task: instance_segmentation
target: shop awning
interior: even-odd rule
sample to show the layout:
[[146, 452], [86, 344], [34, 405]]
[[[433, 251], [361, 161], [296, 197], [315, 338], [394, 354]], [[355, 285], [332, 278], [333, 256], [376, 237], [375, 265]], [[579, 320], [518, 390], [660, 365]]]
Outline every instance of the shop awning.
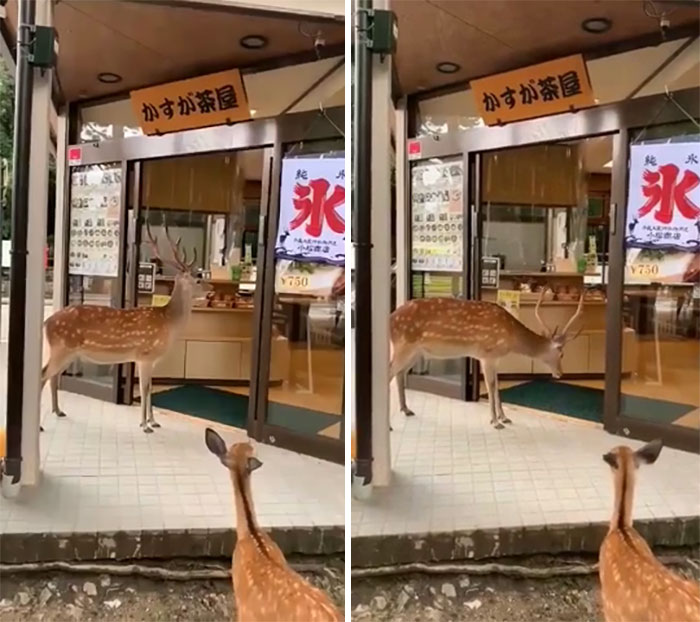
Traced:
[[[245, 9], [227, 3], [163, 2], [84, 0], [62, 0], [55, 4], [55, 21], [59, 42], [57, 98], [63, 101], [74, 101], [125, 93], [133, 89], [232, 68], [270, 68], [317, 59], [314, 41], [317, 35], [325, 43], [320, 52], [323, 57], [342, 54], [344, 43], [344, 23], [339, 18]], [[5, 35], [9, 46], [14, 50], [17, 24], [17, 0], [9, 0], [7, 7]], [[253, 49], [244, 47], [242, 39], [255, 36], [254, 43], [264, 41], [264, 47]]]
[[[489, 0], [462, 2], [447, 0], [391, 0], [391, 8], [398, 14], [399, 38], [396, 60], [397, 76], [402, 94], [411, 94], [498, 73], [576, 53], [614, 53], [662, 43], [659, 19], [653, 16], [665, 11], [670, 24], [668, 38], [697, 36], [700, 29], [700, 3], [691, 1], [613, 1]], [[584, 27], [585, 20], [602, 19], [588, 26], [609, 29], [596, 33], [588, 32]], [[441, 67], [452, 73], [443, 73], [437, 67], [442, 63], [454, 64]]]

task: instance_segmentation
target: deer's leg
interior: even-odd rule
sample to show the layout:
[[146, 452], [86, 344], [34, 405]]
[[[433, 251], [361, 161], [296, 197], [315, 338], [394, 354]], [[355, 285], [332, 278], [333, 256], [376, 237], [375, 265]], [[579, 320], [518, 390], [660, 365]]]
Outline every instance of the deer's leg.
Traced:
[[139, 383], [141, 398], [141, 426], [145, 433], [152, 433], [153, 430], [149, 422], [150, 416], [149, 412], [150, 406], [151, 380], [152, 366], [150, 363], [138, 363], [139, 369]]
[[157, 422], [155, 421], [154, 416], [152, 404], [152, 390], [153, 386], [152, 379], [153, 367], [153, 363], [149, 364], [143, 364], [148, 365], [149, 375], [149, 386], [147, 398], [147, 404], [148, 422], [152, 428], [159, 428], [162, 426]]
[[399, 399], [400, 410], [407, 416], [413, 416], [416, 414], [407, 407], [405, 392], [405, 384], [407, 371], [415, 360], [417, 353], [414, 347], [409, 344], [405, 344], [394, 345], [390, 366], [390, 381], [396, 377]]
[[489, 398], [489, 403], [491, 414], [491, 419], [490, 423], [497, 429], [503, 429], [504, 425], [498, 420], [497, 404], [499, 400], [497, 384], [497, 376], [495, 364], [491, 362], [482, 361], [482, 365]]
[[41, 385], [42, 392], [47, 380], [50, 381], [51, 391], [52, 412], [59, 417], [64, 417], [67, 415], [59, 408], [58, 399], [58, 376], [65, 370], [75, 357], [69, 353], [60, 353], [52, 349], [49, 360], [42, 370]]
[[500, 392], [497, 372], [494, 368], [495, 385], [495, 389], [494, 398], [498, 417], [498, 421], [502, 423], [511, 424], [512, 422], [504, 413], [500, 396]]

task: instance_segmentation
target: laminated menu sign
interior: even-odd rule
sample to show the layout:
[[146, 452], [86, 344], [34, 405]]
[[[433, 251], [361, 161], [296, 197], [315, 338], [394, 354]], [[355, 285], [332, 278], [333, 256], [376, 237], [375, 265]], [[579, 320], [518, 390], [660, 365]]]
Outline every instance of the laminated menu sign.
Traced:
[[137, 285], [138, 289], [138, 293], [151, 294], [154, 292], [155, 286], [155, 264], [151, 262], [139, 262], [138, 281]]
[[71, 197], [69, 249], [69, 274], [74, 275], [108, 277], [117, 277], [119, 268], [120, 224], [122, 182], [121, 165], [94, 165], [87, 167], [76, 168], [71, 171]]
[[498, 289], [499, 285], [500, 269], [500, 257], [484, 257], [482, 257], [481, 274], [481, 284], [483, 288]]
[[700, 142], [644, 144], [631, 146], [628, 201], [626, 222], [625, 241], [627, 248], [684, 251], [694, 253], [700, 252]]
[[341, 157], [318, 158], [290, 158], [283, 160], [280, 199], [280, 214], [275, 253], [276, 258], [302, 262], [312, 262], [344, 266], [345, 260], [345, 159]]
[[416, 165], [412, 172], [412, 270], [419, 271], [462, 272], [463, 234], [463, 176], [462, 161], [446, 163], [428, 163]]

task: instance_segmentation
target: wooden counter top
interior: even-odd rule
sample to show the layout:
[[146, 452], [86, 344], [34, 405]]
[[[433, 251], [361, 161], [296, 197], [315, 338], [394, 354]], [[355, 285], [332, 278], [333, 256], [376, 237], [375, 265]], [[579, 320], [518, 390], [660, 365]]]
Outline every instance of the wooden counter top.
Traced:
[[222, 313], [252, 313], [254, 310], [253, 306], [249, 308], [243, 307], [226, 308], [218, 307], [200, 307], [194, 306], [192, 309], [193, 312], [199, 312]]

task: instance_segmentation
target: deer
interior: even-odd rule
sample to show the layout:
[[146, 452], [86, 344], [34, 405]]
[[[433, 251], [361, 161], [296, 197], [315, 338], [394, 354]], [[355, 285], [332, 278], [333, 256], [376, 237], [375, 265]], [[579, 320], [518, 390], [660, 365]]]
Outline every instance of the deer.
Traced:
[[344, 618], [325, 593], [311, 585], [288, 565], [281, 550], [268, 534], [259, 527], [254, 507], [251, 489], [251, 474], [263, 465], [256, 456], [253, 446], [248, 442], [239, 442], [228, 447], [222, 437], [210, 427], [205, 429], [205, 442], [207, 447], [229, 471], [233, 487], [236, 516], [236, 542], [232, 558], [232, 582], [238, 621], [255, 622], [340, 622]]
[[654, 555], [644, 538], [634, 529], [632, 516], [633, 500], [637, 468], [643, 464], [654, 464], [662, 450], [662, 441], [657, 439], [646, 444], [635, 451], [626, 446], [618, 446], [602, 456], [611, 469], [614, 486], [614, 505], [608, 531], [601, 545], [599, 553], [599, 570], [604, 618], [606, 622], [700, 622], [700, 585], [696, 582], [683, 579], [664, 566]]
[[487, 386], [491, 416], [490, 425], [499, 430], [512, 422], [503, 412], [498, 387], [497, 368], [499, 360], [512, 353], [521, 354], [540, 361], [548, 367], [555, 378], [560, 378], [562, 373], [561, 364], [564, 346], [575, 339], [580, 333], [571, 334], [571, 328], [582, 315], [584, 299], [582, 292], [576, 311], [562, 330], [550, 330], [541, 319], [540, 308], [546, 288], [542, 288], [535, 310], [535, 315], [543, 334], [536, 334], [501, 306], [493, 302], [442, 297], [410, 300], [395, 310], [390, 317], [391, 362], [389, 376], [391, 381], [396, 377], [401, 411], [408, 417], [416, 414], [407, 407], [405, 392], [405, 378], [408, 371], [420, 357], [442, 359], [470, 357], [480, 361]]
[[118, 309], [110, 307], [84, 304], [68, 306], [56, 312], [45, 321], [44, 330], [49, 349], [49, 359], [42, 369], [41, 388], [50, 380], [52, 411], [58, 418], [67, 416], [58, 405], [58, 377], [77, 358], [100, 364], [113, 364], [134, 363], [138, 366], [141, 403], [141, 427], [146, 434], [161, 426], [155, 421], [151, 401], [153, 366], [163, 358], [188, 323], [194, 298], [204, 293], [204, 287], [192, 272], [197, 260], [196, 247], [192, 262], [187, 262], [187, 253], [181, 249], [181, 238], [174, 242], [164, 221], [166, 237], [172, 251], [173, 260], [165, 260], [160, 256], [157, 243], [147, 222], [147, 243], [151, 246], [155, 259], [176, 269], [175, 281], [170, 299], [165, 306]]

